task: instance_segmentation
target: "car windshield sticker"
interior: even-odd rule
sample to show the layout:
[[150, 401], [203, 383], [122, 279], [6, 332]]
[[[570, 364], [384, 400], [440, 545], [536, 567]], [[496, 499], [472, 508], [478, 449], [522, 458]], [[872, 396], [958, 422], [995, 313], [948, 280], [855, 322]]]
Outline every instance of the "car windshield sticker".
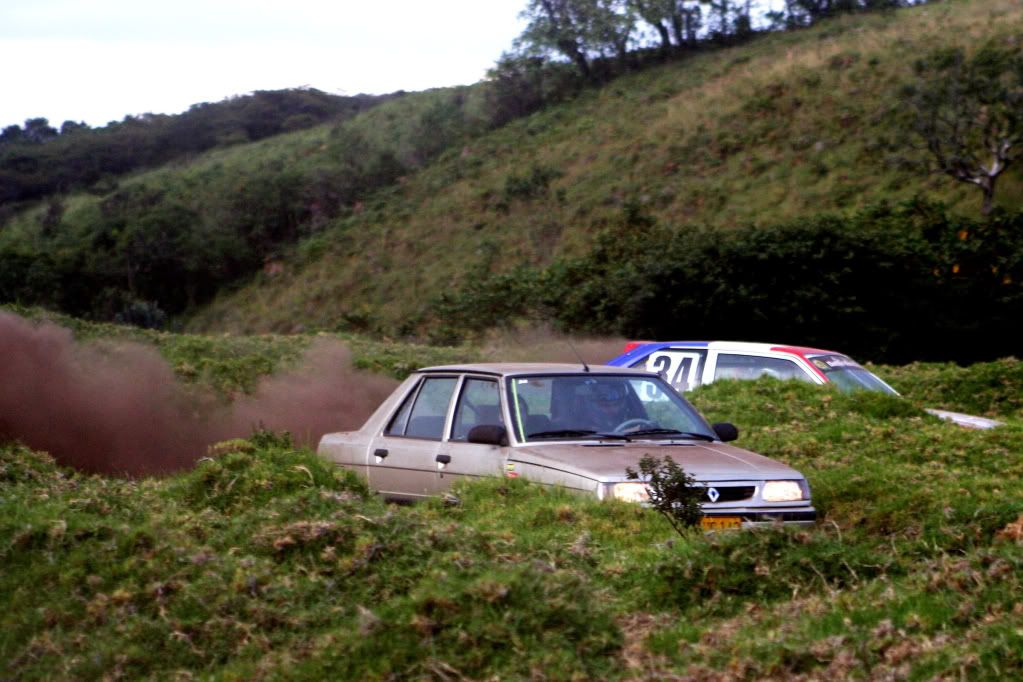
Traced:
[[833, 355], [828, 356], [820, 356], [812, 358], [813, 364], [818, 368], [825, 371], [849, 368], [860, 368], [860, 365], [851, 359], [845, 356]]
[[525, 437], [523, 421], [522, 419], [519, 398], [517, 391], [517, 385], [521, 383], [528, 383], [528, 380], [520, 379], [520, 380], [512, 382], [512, 403], [515, 411], [516, 423], [518, 427], [519, 437], [519, 442], [525, 442]]

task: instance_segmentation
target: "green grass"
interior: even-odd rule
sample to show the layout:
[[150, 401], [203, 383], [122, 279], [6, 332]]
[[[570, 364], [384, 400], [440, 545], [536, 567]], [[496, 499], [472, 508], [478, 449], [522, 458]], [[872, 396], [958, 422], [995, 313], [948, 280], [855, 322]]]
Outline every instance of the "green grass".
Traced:
[[956, 410], [995, 417], [1002, 416], [1023, 417], [1023, 363], [1015, 358], [1007, 358], [999, 361], [964, 367], [950, 363], [915, 363], [899, 367], [889, 367], [877, 368], [883, 377], [910, 400], [928, 407]]
[[[263, 432], [218, 446], [192, 470], [162, 479], [122, 480], [76, 474], [17, 444], [0, 445], [0, 594], [0, 675], [19, 679], [149, 677], [276, 678], [485, 678], [628, 679], [694, 675], [754, 679], [808, 676], [1002, 679], [1023, 673], [1023, 612], [1018, 606], [1023, 544], [1011, 525], [1023, 517], [1023, 419], [1012, 410], [996, 412], [1008, 425], [992, 431], [970, 431], [929, 417], [913, 401], [944, 394], [955, 409], [958, 384], [996, 373], [1007, 363], [987, 363], [951, 372], [945, 367], [877, 368], [913, 400], [871, 394], [845, 395], [820, 387], [773, 381], [717, 382], [690, 395], [711, 420], [731, 420], [740, 427], [740, 445], [794, 465], [808, 476], [821, 520], [812, 528], [679, 536], [653, 511], [620, 503], [602, 503], [515, 480], [490, 479], [459, 487], [457, 505], [438, 500], [410, 507], [389, 506], [368, 494], [363, 484], [278, 435]], [[228, 354], [234, 339], [210, 336], [208, 343]]]

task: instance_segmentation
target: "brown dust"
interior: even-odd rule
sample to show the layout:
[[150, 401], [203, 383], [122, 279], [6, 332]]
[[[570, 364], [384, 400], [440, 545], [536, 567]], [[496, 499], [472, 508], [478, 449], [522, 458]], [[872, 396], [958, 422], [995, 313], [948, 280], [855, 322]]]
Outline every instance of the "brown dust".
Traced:
[[34, 449], [48, 451], [59, 463], [89, 472], [135, 476], [166, 473], [191, 466], [211, 444], [228, 438], [245, 437], [257, 428], [289, 431], [300, 444], [314, 447], [323, 433], [358, 428], [396, 385], [396, 381], [353, 368], [348, 350], [338, 342], [318, 341], [309, 350], [296, 370], [264, 379], [253, 394], [226, 406], [211, 395], [179, 382], [168, 363], [152, 348], [130, 342], [77, 344], [68, 330], [49, 323], [35, 324], [9, 313], [0, 312], [0, 441], [15, 439]]

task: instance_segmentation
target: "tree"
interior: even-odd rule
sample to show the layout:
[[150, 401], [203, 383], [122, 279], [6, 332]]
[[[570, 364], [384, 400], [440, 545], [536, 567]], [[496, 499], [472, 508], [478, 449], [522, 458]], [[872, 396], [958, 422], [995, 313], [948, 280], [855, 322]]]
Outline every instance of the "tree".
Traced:
[[0, 135], [0, 143], [6, 142], [11, 143], [20, 141], [24, 139], [24, 132], [19, 125], [15, 124], [4, 127]]
[[91, 129], [85, 122], [76, 122], [72, 120], [65, 120], [62, 124], [60, 130], [60, 135], [66, 135], [73, 134], [79, 131], [86, 131]]
[[667, 51], [673, 46], [679, 47], [687, 43], [695, 42], [700, 25], [702, 11], [699, 3], [691, 0], [629, 0], [629, 4], [640, 18], [654, 28], [660, 37], [662, 50]]
[[1023, 134], [1023, 50], [988, 44], [969, 59], [960, 48], [938, 50], [914, 65], [917, 81], [906, 89], [904, 96], [914, 121], [914, 129], [929, 151], [934, 170], [980, 188], [983, 194], [982, 214], [987, 215], [992, 211], [997, 178], [1019, 157]]
[[524, 32], [516, 41], [516, 47], [528, 54], [544, 55], [554, 51], [572, 62], [584, 79], [590, 80], [594, 78], [593, 59], [601, 57], [606, 58], [614, 56], [623, 61], [627, 58], [627, 46], [635, 25], [633, 13], [623, 0], [531, 0], [522, 15], [529, 22]]
[[49, 125], [48, 119], [40, 117], [26, 120], [24, 128], [25, 137], [30, 141], [34, 143], [43, 143], [57, 137], [59, 133], [56, 129]]
[[602, 57], [616, 57], [619, 63], [625, 65], [629, 60], [629, 43], [636, 26], [636, 20], [635, 15], [625, 0], [596, 0], [592, 18], [591, 32], [595, 43]]

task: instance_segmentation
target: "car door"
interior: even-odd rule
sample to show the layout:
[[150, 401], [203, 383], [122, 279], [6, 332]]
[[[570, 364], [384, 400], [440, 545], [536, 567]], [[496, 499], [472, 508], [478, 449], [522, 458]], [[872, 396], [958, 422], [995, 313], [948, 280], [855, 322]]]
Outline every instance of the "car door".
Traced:
[[648, 371], [658, 373], [679, 392], [684, 392], [695, 388], [701, 384], [702, 373], [707, 351], [702, 349], [668, 348], [653, 352], [642, 362], [642, 366]]
[[508, 426], [505, 420], [499, 381], [495, 378], [466, 376], [462, 382], [454, 409], [449, 437], [442, 445], [440, 454], [442, 459], [438, 471], [442, 487], [446, 489], [459, 480], [478, 478], [482, 476], [504, 476], [507, 457], [507, 447], [467, 442], [469, 430], [478, 425], [500, 425], [507, 430]]
[[368, 466], [368, 479], [371, 488], [390, 498], [413, 500], [436, 494], [445, 487], [438, 474], [437, 456], [440, 452], [453, 396], [460, 379], [458, 375], [425, 376], [400, 405], [388, 422], [383, 433], [375, 437], [371, 445]]

